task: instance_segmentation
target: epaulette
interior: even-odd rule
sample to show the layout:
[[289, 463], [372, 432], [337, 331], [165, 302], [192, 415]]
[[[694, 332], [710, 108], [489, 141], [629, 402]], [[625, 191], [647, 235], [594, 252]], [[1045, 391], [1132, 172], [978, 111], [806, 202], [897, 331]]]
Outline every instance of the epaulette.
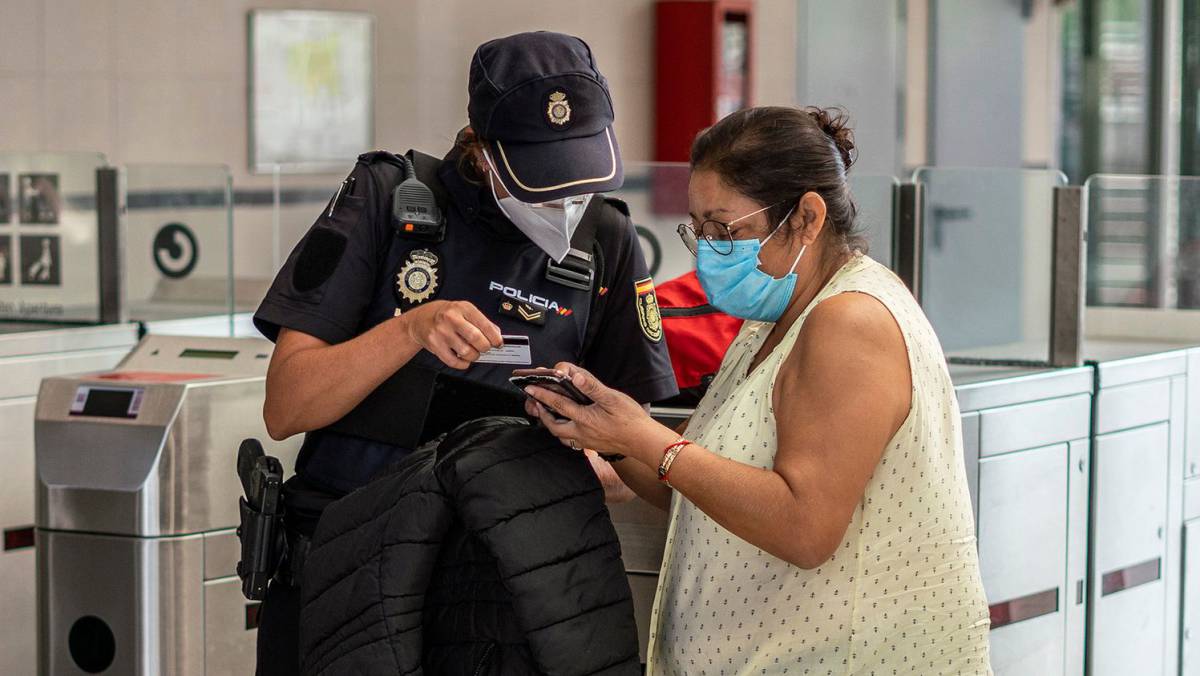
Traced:
[[604, 200], [613, 206], [625, 216], [630, 218], [630, 210], [626, 202], [620, 199], [606, 195], [605, 194]]
[[358, 155], [358, 162], [369, 165], [384, 162], [397, 165], [402, 165], [402, 162], [396, 154], [385, 150], [376, 150]]

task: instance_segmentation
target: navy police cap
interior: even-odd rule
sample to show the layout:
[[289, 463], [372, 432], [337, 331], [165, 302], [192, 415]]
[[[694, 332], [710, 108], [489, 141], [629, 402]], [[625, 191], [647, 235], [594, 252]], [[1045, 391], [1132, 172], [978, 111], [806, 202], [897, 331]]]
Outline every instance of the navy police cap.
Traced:
[[528, 203], [545, 202], [573, 195], [614, 190], [623, 184], [623, 172], [618, 145], [612, 127], [614, 112], [606, 80], [598, 70], [588, 45], [579, 38], [559, 33], [540, 31], [519, 34], [486, 42], [477, 49], [470, 66], [468, 116], [474, 131], [490, 144], [490, 154], [504, 186], [513, 197]]

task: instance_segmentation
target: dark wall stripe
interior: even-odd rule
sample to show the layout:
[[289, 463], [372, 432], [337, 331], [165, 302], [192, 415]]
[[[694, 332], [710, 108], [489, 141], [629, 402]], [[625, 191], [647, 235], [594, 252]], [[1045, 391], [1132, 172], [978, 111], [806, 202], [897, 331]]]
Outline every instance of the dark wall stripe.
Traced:
[[23, 528], [7, 529], [3, 531], [4, 551], [9, 551], [29, 548], [34, 546], [35, 542], [35, 530], [33, 526], [21, 527]]
[[1059, 588], [1049, 590], [990, 605], [989, 610], [992, 630], [1026, 620], [1054, 613], [1059, 610]]
[[1102, 576], [1101, 595], [1104, 596], [1124, 590], [1159, 580], [1161, 576], [1161, 558], [1156, 558], [1134, 565], [1107, 573]]
[[[183, 208], [219, 208], [224, 205], [225, 195], [222, 189], [194, 189], [182, 190], [130, 191], [127, 195], [127, 208], [133, 210]], [[286, 205], [325, 205], [336, 190], [337, 180], [330, 180], [330, 188], [285, 188], [280, 191], [280, 203]], [[239, 207], [271, 207], [274, 203], [275, 197], [273, 189], [267, 188], [233, 190], [233, 205]], [[71, 210], [93, 210], [96, 205], [95, 196], [90, 194], [74, 194], [63, 197]], [[650, 187], [651, 181], [645, 177], [628, 177], [621, 191], [644, 192]]]

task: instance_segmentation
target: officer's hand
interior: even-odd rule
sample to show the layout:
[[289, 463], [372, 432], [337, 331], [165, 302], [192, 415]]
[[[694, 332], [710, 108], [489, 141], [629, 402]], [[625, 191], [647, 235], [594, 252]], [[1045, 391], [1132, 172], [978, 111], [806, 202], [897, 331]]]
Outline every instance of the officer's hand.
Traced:
[[450, 368], [465, 369], [479, 358], [480, 354], [503, 344], [500, 329], [483, 315], [472, 303], [465, 301], [433, 301], [416, 307], [401, 315], [410, 336], [419, 346], [435, 355]]

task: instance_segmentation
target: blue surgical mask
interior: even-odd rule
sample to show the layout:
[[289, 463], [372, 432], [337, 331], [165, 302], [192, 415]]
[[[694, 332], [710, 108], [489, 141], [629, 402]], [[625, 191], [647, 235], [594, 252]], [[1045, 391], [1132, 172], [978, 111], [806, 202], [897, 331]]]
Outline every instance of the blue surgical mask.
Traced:
[[700, 246], [697, 252], [697, 270], [700, 283], [712, 305], [726, 314], [743, 319], [770, 322], [778, 321], [788, 306], [797, 282], [796, 268], [808, 245], [802, 246], [788, 273], [783, 278], [775, 278], [759, 268], [759, 255], [762, 248], [787, 221], [793, 211], [789, 211], [787, 215], [764, 240], [750, 239], [732, 241], [732, 252], [723, 255], [706, 246]]

